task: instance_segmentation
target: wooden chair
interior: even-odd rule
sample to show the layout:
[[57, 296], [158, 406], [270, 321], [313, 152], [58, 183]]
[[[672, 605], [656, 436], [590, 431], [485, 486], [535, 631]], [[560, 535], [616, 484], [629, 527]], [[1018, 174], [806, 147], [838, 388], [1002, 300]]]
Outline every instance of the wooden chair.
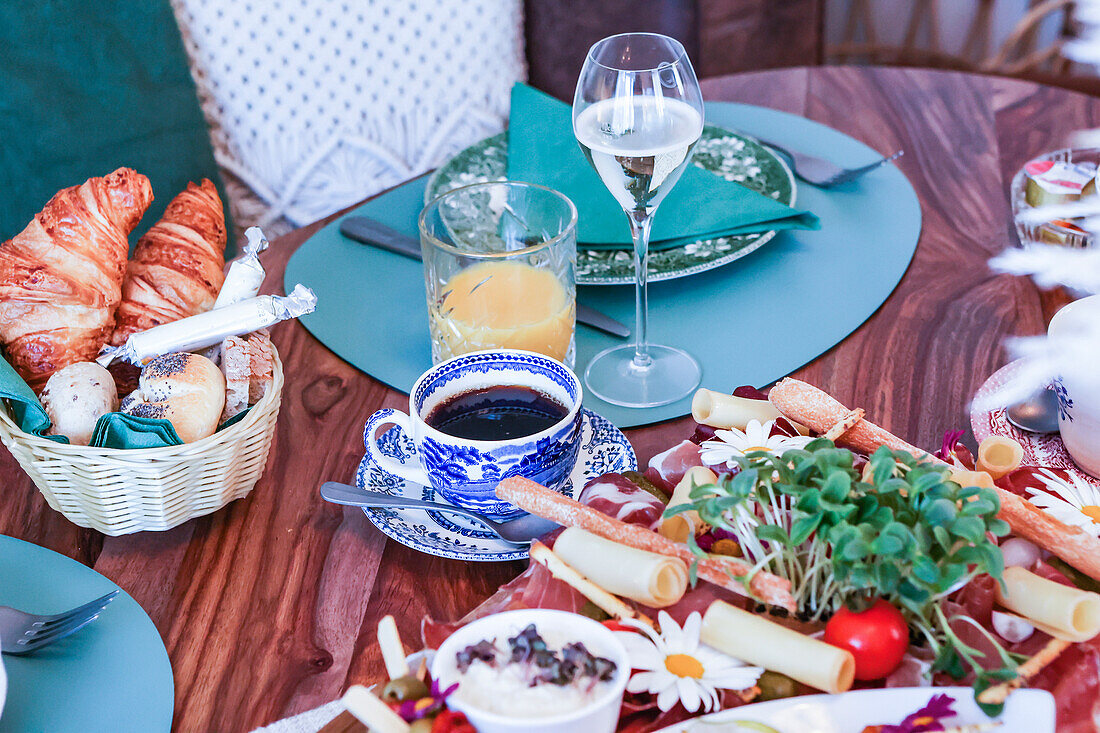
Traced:
[[[983, 72], [1009, 76], [1026, 77], [1033, 75], [1063, 77], [1073, 72], [1073, 63], [1060, 54], [1073, 29], [1074, 0], [1028, 0], [1028, 9], [998, 48], [992, 48], [992, 24], [998, 0], [968, 0], [973, 10], [962, 47], [954, 52], [945, 51], [941, 40], [942, 6], [939, 0], [912, 0], [901, 45], [892, 45], [879, 40], [875, 21], [884, 8], [873, 0], [851, 0], [841, 41], [825, 48], [826, 63], [861, 63], [931, 67]], [[1052, 17], [1057, 18], [1058, 32], [1054, 42], [1039, 47], [1039, 30]], [[962, 0], [947, 0], [952, 4], [963, 5]]]

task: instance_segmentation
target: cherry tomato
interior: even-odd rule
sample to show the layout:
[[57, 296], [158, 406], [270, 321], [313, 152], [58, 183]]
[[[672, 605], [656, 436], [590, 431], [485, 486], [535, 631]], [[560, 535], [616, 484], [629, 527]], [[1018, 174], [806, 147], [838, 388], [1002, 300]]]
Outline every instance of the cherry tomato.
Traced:
[[609, 619], [602, 622], [605, 627], [612, 631], [632, 632], [636, 632], [637, 629], [620, 623], [614, 619]]
[[437, 715], [432, 726], [432, 733], [477, 733], [475, 728], [468, 722], [466, 717], [463, 713], [456, 711], [444, 710]]
[[825, 627], [824, 642], [849, 650], [855, 658], [855, 679], [864, 681], [884, 678], [899, 666], [909, 644], [909, 632], [908, 627], [900, 611], [880, 597], [867, 609], [861, 612], [854, 612], [843, 606], [829, 621]]

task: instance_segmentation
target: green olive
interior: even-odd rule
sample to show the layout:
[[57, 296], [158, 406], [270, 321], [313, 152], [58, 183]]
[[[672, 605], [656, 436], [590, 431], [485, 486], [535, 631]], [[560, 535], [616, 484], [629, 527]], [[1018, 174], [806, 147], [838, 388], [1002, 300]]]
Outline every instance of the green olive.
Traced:
[[586, 601], [582, 607], [576, 612], [580, 615], [582, 615], [602, 623], [602, 622], [611, 618], [611, 616], [590, 601]]
[[411, 722], [409, 729], [409, 733], [431, 733], [434, 722], [434, 718], [421, 718]]
[[771, 671], [765, 671], [756, 682], [762, 693], [757, 697], [756, 701], [767, 701], [792, 697], [796, 695], [796, 683], [791, 678], [779, 673]]
[[431, 692], [424, 682], [413, 676], [407, 675], [388, 682], [383, 689], [381, 698], [387, 702], [400, 702], [408, 700], [416, 700], [428, 696]]

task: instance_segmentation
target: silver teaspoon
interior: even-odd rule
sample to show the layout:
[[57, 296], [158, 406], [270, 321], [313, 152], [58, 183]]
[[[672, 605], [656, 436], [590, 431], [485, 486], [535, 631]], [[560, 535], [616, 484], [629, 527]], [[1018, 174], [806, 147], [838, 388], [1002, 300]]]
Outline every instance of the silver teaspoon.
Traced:
[[1038, 433], [1054, 433], [1059, 432], [1059, 409], [1057, 397], [1053, 389], [1049, 387], [1037, 393], [1027, 400], [1010, 406], [1006, 410], [1006, 417], [1011, 424], [1024, 431]]
[[456, 506], [375, 492], [336, 482], [325, 482], [320, 488], [320, 495], [324, 500], [336, 504], [369, 508], [408, 509], [417, 509], [457, 514], [478, 522], [507, 543], [519, 546], [530, 545], [532, 541], [561, 526], [535, 515], [526, 514], [516, 519], [505, 522], [496, 522], [474, 512]]

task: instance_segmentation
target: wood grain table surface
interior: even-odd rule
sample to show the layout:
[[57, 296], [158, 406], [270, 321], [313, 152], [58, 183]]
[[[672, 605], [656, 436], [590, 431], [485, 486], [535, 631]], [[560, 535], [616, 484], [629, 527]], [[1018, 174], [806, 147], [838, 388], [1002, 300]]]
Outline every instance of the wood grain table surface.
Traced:
[[[323, 480], [351, 480], [363, 453], [361, 430], [366, 417], [381, 406], [401, 407], [407, 399], [338, 359], [295, 322], [276, 327], [274, 337], [285, 364], [286, 382], [278, 428], [265, 474], [251, 495], [220, 511], [168, 531], [112, 538], [75, 526], [51, 509], [6, 450], [0, 457], [0, 531], [78, 559], [119, 584], [144, 607], [164, 637], [176, 679], [175, 731], [244, 731], [334, 699], [351, 683], [376, 681], [385, 674], [373, 631], [382, 615], [394, 614], [405, 640], [417, 641], [421, 616], [457, 619], [523, 569], [524, 563], [467, 563], [422, 555], [386, 538], [358, 510], [327, 505], [316, 492]], [[989, 272], [985, 261], [1014, 241], [1007, 191], [1011, 177], [1029, 157], [1063, 145], [1071, 131], [1100, 124], [1100, 101], [1084, 95], [1012, 80], [929, 70], [822, 67], [749, 73], [704, 81], [706, 98], [762, 105], [809, 117], [858, 138], [883, 153], [905, 149], [899, 165], [921, 198], [924, 226], [914, 261], [896, 291], [870, 320], [836, 347], [796, 373], [910, 441], [928, 448], [938, 447], [945, 428], [968, 427], [966, 405], [978, 386], [1005, 361], [1000, 343], [1006, 335], [1039, 333], [1062, 298], [1040, 294], [1029, 281]], [[642, 461], [692, 432], [687, 418], [627, 431]], [[286, 260], [320, 223], [280, 237], [264, 257], [270, 272], [265, 292], [280, 290]], [[861, 272], [852, 272], [846, 282], [836, 282], [835, 299], [860, 286]], [[728, 338], [744, 325], [716, 324], [716, 337]], [[738, 385], [704, 385], [725, 391]]]

